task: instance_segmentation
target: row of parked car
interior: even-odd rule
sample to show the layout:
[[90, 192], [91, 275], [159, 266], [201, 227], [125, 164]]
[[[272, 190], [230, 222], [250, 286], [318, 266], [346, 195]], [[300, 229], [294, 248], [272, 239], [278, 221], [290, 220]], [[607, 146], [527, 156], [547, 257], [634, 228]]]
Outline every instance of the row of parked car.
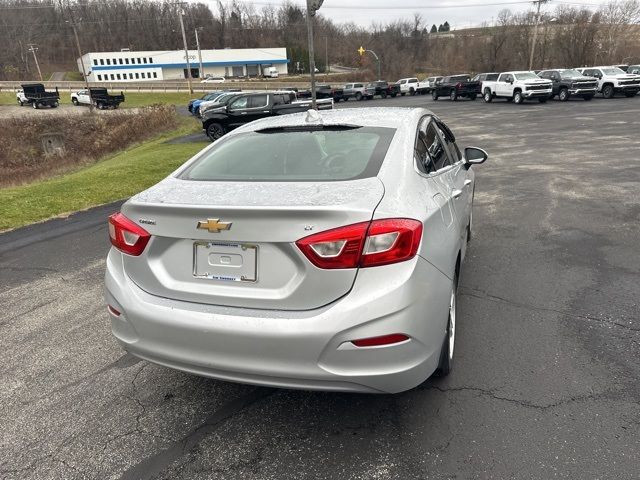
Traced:
[[[60, 96], [57, 86], [54, 91], [47, 91], [43, 83], [34, 83], [30, 84], [22, 84], [21, 89], [16, 91], [17, 104], [21, 106], [30, 105], [35, 109], [47, 106], [51, 108], [56, 108], [59, 104]], [[102, 87], [90, 87], [70, 94], [72, 104], [76, 106], [93, 104], [96, 108], [103, 109], [116, 109], [125, 99], [124, 93], [113, 95], [108, 93], [107, 89]]]

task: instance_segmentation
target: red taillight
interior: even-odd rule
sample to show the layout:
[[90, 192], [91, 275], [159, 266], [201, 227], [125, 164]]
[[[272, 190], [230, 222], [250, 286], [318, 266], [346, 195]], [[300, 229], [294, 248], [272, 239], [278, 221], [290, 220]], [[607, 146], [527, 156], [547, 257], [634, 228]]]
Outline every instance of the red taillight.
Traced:
[[456, 85], [456, 88], [459, 89], [462, 87], [462, 83], [460, 82], [459, 81]]
[[115, 316], [120, 316], [121, 314], [121, 312], [120, 312], [116, 309], [110, 305], [107, 305], [108, 312]]
[[109, 218], [109, 234], [112, 245], [124, 253], [134, 256], [139, 256], [144, 250], [151, 236], [148, 232], [136, 224], [121, 213], [113, 213]]
[[402, 334], [390, 334], [381, 336], [355, 340], [351, 341], [351, 343], [358, 347], [370, 347], [387, 345], [401, 343], [409, 340], [409, 336]]
[[412, 219], [382, 219], [350, 225], [326, 231], [303, 238], [296, 243], [301, 250], [313, 264], [320, 268], [329, 269], [368, 267], [390, 264], [408, 260], [416, 255], [422, 236], [422, 223]]

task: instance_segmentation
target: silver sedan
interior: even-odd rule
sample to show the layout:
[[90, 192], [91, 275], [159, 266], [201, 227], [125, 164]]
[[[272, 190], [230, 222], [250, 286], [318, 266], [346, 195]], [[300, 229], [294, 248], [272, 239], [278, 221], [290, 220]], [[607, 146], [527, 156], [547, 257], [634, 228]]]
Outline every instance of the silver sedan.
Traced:
[[474, 178], [471, 166], [488, 158], [483, 150], [469, 146], [462, 154], [447, 126], [427, 109], [373, 108], [301, 113], [261, 120], [243, 126], [209, 146], [160, 183], [131, 198], [109, 220], [111, 243], [106, 272], [106, 298], [114, 336], [127, 352], [157, 364], [218, 379], [285, 388], [394, 393], [413, 388], [434, 374], [446, 375], [451, 369], [455, 344], [457, 283], [471, 231]]

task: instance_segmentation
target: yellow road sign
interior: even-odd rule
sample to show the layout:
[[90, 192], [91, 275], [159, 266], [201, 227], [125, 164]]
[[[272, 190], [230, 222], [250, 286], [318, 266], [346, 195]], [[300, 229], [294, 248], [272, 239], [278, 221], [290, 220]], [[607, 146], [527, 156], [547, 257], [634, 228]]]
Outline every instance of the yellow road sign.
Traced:
[[358, 51], [361, 56], [367, 51], [361, 46], [357, 51]]

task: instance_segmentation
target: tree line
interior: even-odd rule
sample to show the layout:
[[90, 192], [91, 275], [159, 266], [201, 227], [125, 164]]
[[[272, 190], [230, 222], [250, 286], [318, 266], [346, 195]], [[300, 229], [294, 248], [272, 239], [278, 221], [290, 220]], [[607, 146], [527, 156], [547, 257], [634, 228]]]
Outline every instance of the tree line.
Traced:
[[[71, 27], [75, 23], [83, 52], [131, 50], [170, 50], [183, 48], [179, 17], [182, 13], [190, 49], [195, 49], [194, 30], [198, 28], [202, 48], [240, 48], [287, 47], [290, 61], [290, 73], [308, 70], [305, 11], [292, 3], [281, 6], [268, 5], [262, 8], [237, 0], [230, 3], [219, 1], [212, 9], [201, 3], [176, 3], [172, 1], [130, 0], [0, 0], [0, 41], [4, 47], [0, 52], [0, 79], [36, 79], [31, 45], [35, 47], [43, 72], [76, 70], [77, 49]], [[527, 69], [536, 19], [534, 12], [516, 13], [504, 9], [494, 21], [473, 29], [451, 30], [448, 22], [432, 26], [418, 13], [407, 19], [364, 27], [351, 23], [337, 23], [321, 10], [315, 18], [316, 63], [322, 72], [326, 63], [360, 67], [365, 77], [373, 78], [376, 67], [371, 58], [358, 55], [357, 50], [361, 45], [376, 52], [381, 60], [383, 77], [390, 80], [409, 75]], [[538, 30], [533, 68], [567, 67], [640, 61], [640, 0], [615, 0], [595, 10], [576, 6], [560, 5], [537, 18]]]

